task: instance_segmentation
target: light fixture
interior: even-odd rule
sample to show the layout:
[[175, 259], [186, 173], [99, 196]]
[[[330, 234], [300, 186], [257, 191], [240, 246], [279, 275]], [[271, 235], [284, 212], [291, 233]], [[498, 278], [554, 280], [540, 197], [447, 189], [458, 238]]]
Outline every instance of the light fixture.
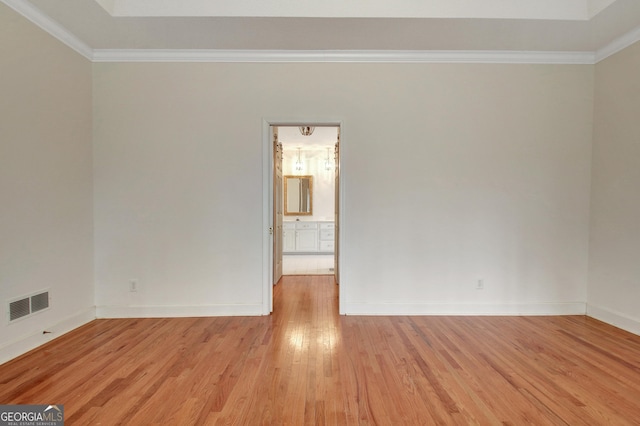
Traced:
[[315, 129], [315, 127], [313, 126], [300, 126], [299, 129], [300, 133], [304, 136], [308, 136], [312, 135]]
[[330, 159], [330, 148], [327, 148], [327, 156], [325, 162], [325, 170], [329, 171], [332, 169], [332, 165]]
[[300, 149], [301, 148], [297, 148], [298, 152], [298, 155], [297, 160], [295, 163], [295, 171], [297, 172], [301, 172], [303, 168], [303, 164], [301, 160]]

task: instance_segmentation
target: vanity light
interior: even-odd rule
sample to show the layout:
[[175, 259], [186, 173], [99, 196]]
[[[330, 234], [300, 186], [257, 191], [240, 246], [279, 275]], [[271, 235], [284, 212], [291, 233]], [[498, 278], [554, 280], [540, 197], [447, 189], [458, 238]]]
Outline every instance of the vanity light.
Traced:
[[300, 133], [304, 136], [308, 136], [312, 135], [315, 129], [315, 127], [313, 126], [300, 126], [299, 129]]
[[301, 172], [303, 169], [303, 164], [301, 160], [300, 152], [300, 148], [297, 148], [298, 152], [298, 155], [297, 160], [295, 163], [295, 171], [297, 172]]
[[330, 159], [330, 153], [329, 155], [330, 148], [327, 148], [327, 156], [325, 162], [325, 170], [329, 171], [332, 169], [332, 165]]

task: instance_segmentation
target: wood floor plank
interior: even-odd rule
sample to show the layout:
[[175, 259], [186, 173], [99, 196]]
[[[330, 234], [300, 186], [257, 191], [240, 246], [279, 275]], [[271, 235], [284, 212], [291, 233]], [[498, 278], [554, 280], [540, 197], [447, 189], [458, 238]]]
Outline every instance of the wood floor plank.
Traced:
[[285, 276], [274, 289], [274, 314], [264, 317], [125, 319], [96, 320], [0, 367], [0, 404], [56, 403], [65, 405], [66, 424], [145, 425], [474, 425], [634, 425], [640, 418], [640, 337], [584, 316], [520, 317], [394, 317], [338, 316], [337, 287], [330, 276]]

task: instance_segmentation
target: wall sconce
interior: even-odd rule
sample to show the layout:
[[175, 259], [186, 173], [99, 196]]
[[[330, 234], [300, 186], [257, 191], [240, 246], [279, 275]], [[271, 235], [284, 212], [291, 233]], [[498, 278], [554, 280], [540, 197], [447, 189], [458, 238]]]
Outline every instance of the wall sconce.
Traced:
[[294, 165], [294, 168], [296, 172], [302, 172], [303, 168], [303, 164], [301, 160], [300, 148], [297, 148], [298, 152], [297, 160], [296, 161]]
[[332, 163], [330, 159], [330, 148], [327, 148], [327, 156], [325, 162], [325, 170], [330, 171], [333, 167]]

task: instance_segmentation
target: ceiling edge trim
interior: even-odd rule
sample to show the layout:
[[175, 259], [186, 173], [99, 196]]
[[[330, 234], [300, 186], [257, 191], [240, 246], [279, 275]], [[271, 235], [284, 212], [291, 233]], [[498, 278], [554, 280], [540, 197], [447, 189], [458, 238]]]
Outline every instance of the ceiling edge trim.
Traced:
[[640, 26], [639, 26], [620, 37], [603, 47], [599, 49], [595, 52], [595, 63], [599, 62], [617, 53], [635, 43], [640, 41]]
[[21, 15], [46, 32], [89, 60], [93, 60], [93, 49], [61, 25], [44, 14], [30, 3], [23, 0], [0, 0], [9, 7]]
[[593, 52], [546, 52], [524, 51], [419, 51], [351, 50], [338, 51], [324, 50], [302, 51], [272, 50], [184, 50], [140, 49], [126, 50], [96, 49], [93, 53], [93, 62], [218, 62], [289, 63], [293, 62], [312, 63], [322, 62], [345, 63], [488, 63], [511, 64], [594, 64], [595, 56]]

